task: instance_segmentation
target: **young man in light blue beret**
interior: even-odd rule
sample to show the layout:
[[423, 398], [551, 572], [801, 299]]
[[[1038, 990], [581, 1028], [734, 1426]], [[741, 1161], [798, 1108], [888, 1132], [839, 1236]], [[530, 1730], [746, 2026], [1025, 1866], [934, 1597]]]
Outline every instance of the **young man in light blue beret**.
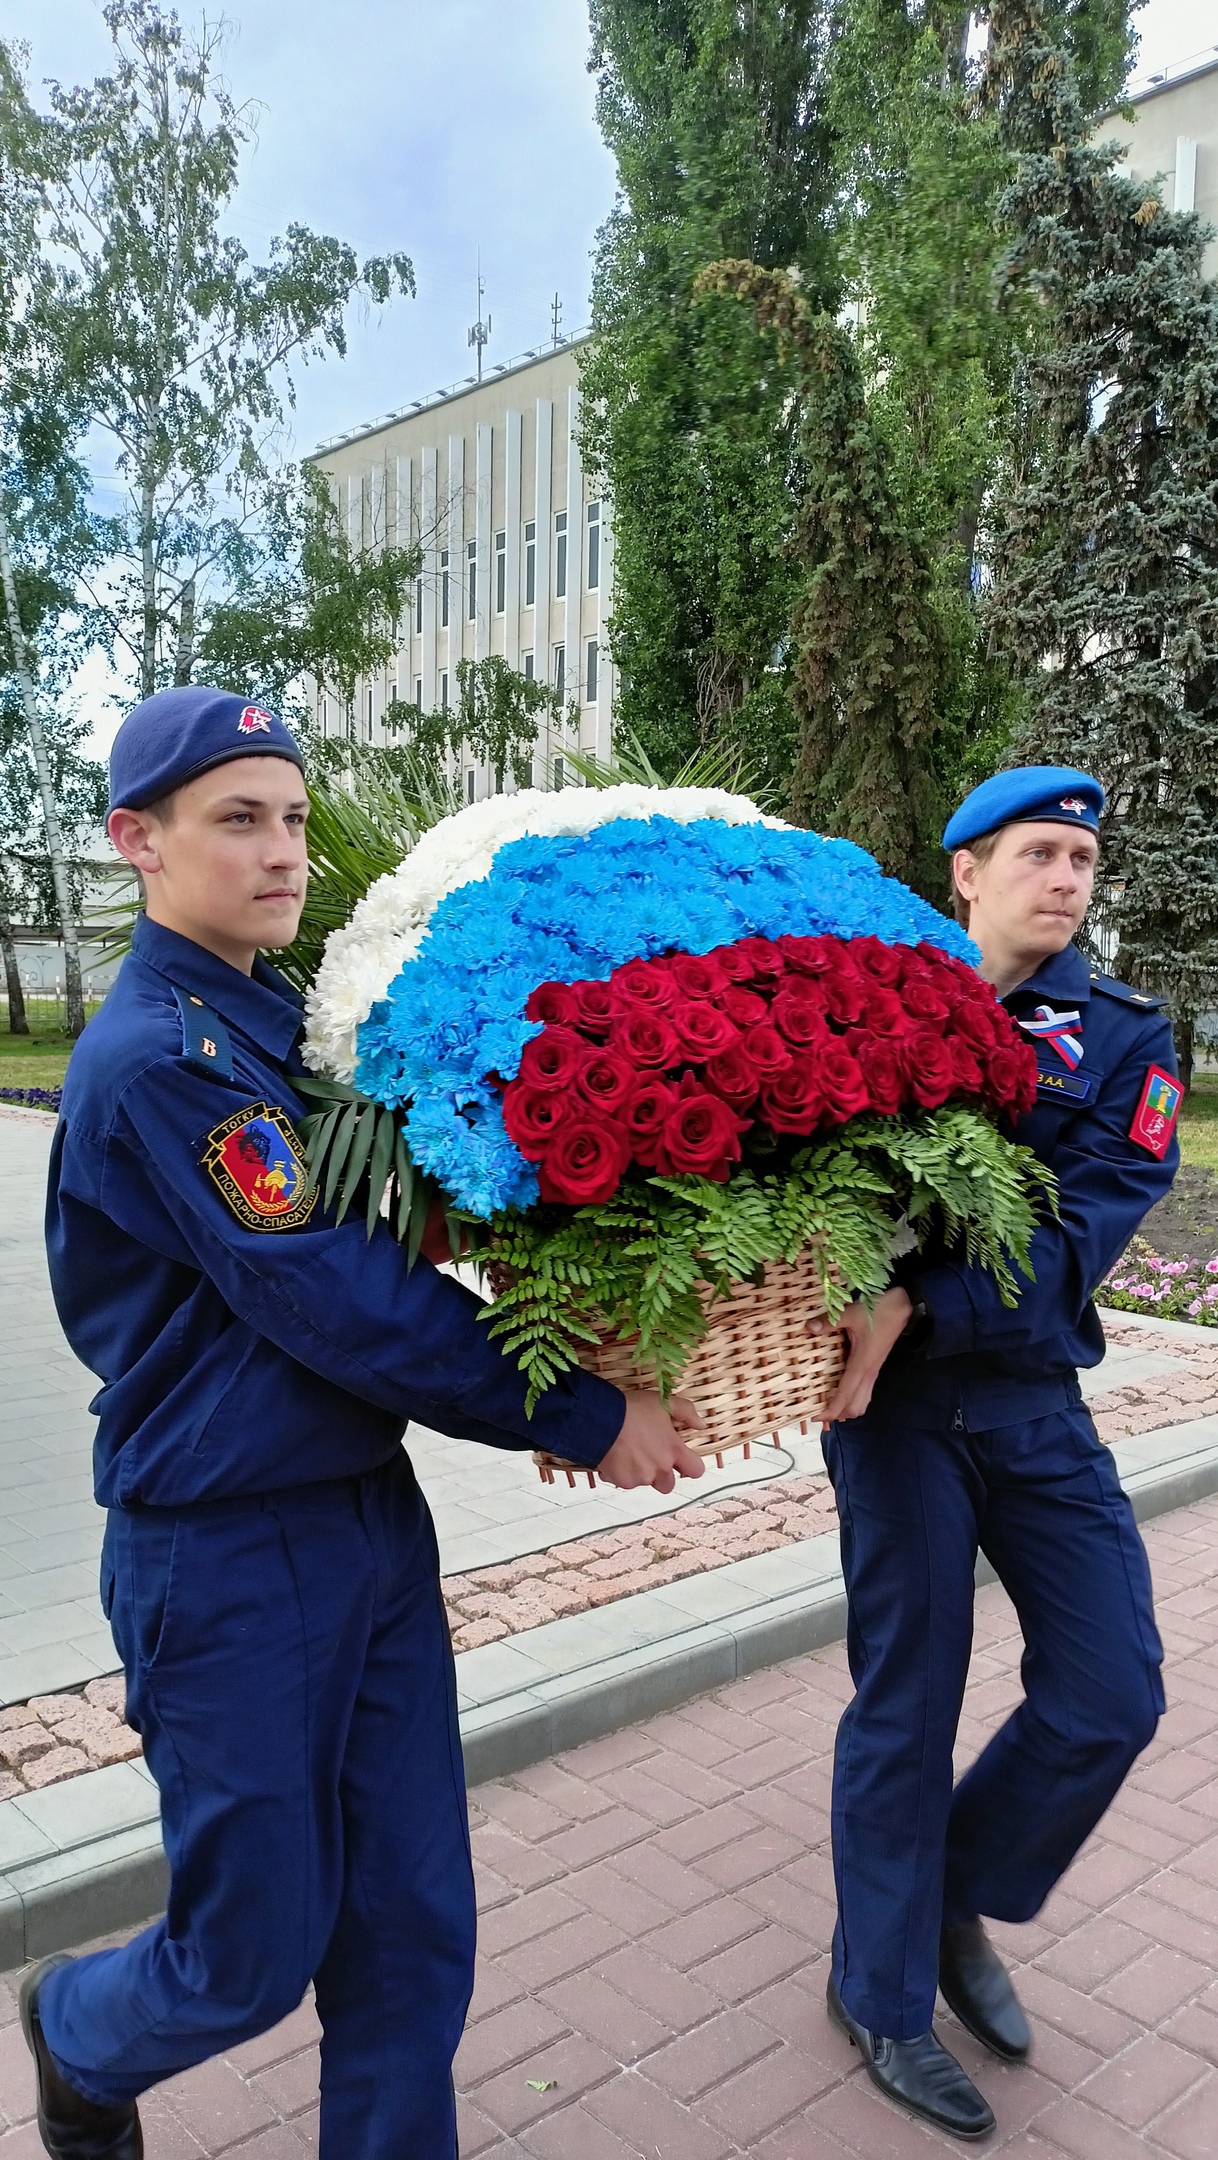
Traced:
[[[848, 1308], [849, 1361], [830, 1408], [824, 1448], [838, 1503], [855, 1693], [838, 1730], [832, 1814], [838, 1913], [828, 2004], [883, 2092], [950, 2135], [982, 2139], [995, 2128], [989, 2105], [931, 2028], [937, 1987], [966, 2028], [1004, 2062], [1022, 2062], [1032, 2043], [1017, 1997], [981, 1923], [1032, 1919], [1154, 1734], [1164, 1702], [1148, 1565], [1130, 1506], [1082, 1399], [1077, 1372], [1098, 1365], [1106, 1347], [1092, 1293], [1175, 1176], [1180, 1093], [1170, 1029], [1159, 1002], [1094, 969], [1073, 942], [1090, 902], [1105, 793], [1090, 774], [1033, 766], [1000, 773], [972, 792], [946, 827], [957, 910], [980, 949], [980, 970], [1037, 1051], [1037, 1104], [1014, 1131], [1056, 1175], [1060, 1215], [1042, 1220], [1031, 1247], [1035, 1276], [1009, 1310], [989, 1275], [949, 1246], [911, 1256], [873, 1310]], [[1023, 1700], [954, 1788], [953, 1751], [971, 1649], [975, 1561], [983, 1550], [1016, 1605], [1025, 1640]]]
[[110, 836], [142, 878], [147, 902], [115, 987], [72, 1054], [52, 1157], [46, 1231], [51, 1278], [66, 1336], [98, 1378], [95, 1492], [107, 1512], [101, 1591], [128, 1683], [128, 1711], [159, 1789], [170, 1878], [167, 1914], [125, 1946], [36, 1966], [21, 1987], [21, 2018], [38, 2070], [38, 2131], [55, 2160], [140, 2160], [138, 2096], [151, 2085], [261, 2032], [295, 2008], [312, 1981], [321, 2025], [321, 2160], [456, 2160], [452, 2063], [474, 1979], [474, 1901], [453, 1668], [431, 1519], [401, 1442], [407, 1419], [504, 1449], [550, 1448], [624, 1486], [702, 1472], [656, 1395], [623, 1394], [587, 1372], [566, 1377], [525, 1417], [525, 1380], [478, 1322], [479, 1300], [423, 1257], [411, 1272], [385, 1225], [336, 1224], [309, 1188], [299, 1142], [302, 1000], [260, 954], [294, 939], [306, 891], [308, 801], [299, 746], [277, 714], [225, 692], [192, 686], [150, 698], [120, 728], [111, 757]]

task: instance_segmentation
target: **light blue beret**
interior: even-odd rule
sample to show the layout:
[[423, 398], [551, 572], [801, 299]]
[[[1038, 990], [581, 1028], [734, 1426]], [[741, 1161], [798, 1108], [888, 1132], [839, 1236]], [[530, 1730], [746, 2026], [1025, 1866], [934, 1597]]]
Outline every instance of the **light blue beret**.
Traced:
[[143, 807], [218, 765], [253, 755], [273, 755], [290, 760], [304, 771], [304, 758], [298, 741], [278, 715], [234, 693], [197, 684], [166, 689], [141, 702], [122, 722], [110, 752], [110, 809]]
[[973, 790], [950, 819], [943, 834], [942, 846], [950, 852], [966, 846], [1008, 824], [1018, 822], [1049, 822], [1073, 825], [1097, 834], [1105, 802], [1105, 790], [1097, 779], [1076, 769], [1048, 766], [1027, 766], [999, 772]]

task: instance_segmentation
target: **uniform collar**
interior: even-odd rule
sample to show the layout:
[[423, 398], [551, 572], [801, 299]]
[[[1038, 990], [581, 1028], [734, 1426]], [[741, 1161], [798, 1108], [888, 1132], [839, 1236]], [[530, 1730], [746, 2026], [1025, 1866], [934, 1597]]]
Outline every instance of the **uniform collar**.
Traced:
[[229, 1023], [279, 1061], [287, 1058], [300, 1031], [304, 1001], [277, 971], [259, 956], [250, 978], [194, 942], [154, 922], [141, 912], [134, 926], [131, 948], [139, 959], [179, 987], [199, 997]]
[[1032, 995], [1044, 996], [1051, 1003], [1059, 1001], [1080, 1007], [1089, 1002], [1091, 991], [1091, 972], [1088, 962], [1073, 944], [1069, 944], [1060, 952], [1049, 957], [1032, 975], [1010, 992], [1004, 1002]]

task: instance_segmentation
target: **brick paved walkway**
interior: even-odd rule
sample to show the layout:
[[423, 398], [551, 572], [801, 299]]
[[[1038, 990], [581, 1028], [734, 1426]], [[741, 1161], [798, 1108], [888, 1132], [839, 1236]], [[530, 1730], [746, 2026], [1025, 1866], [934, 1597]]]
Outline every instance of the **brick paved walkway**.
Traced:
[[[823, 1989], [833, 1903], [826, 1823], [833, 1728], [849, 1687], [841, 1646], [742, 1681], [683, 1709], [476, 1791], [471, 1809], [482, 1913], [479, 1984], [458, 2067], [465, 2160], [897, 2160], [955, 2148], [880, 2101], [824, 2018]], [[1037, 2027], [1034, 2064], [1011, 2070], [985, 2057], [945, 2012], [939, 2030], [991, 2097], [1001, 2127], [988, 2149], [1047, 2160], [1216, 2160], [1218, 2127], [1218, 1498], [1156, 1522], [1147, 1531], [1168, 1658], [1169, 1714], [1120, 1798], [1037, 1924], [996, 1931]], [[149, 2160], [199, 2160], [199, 2155], [291, 2160], [316, 2149], [316, 2024], [308, 2005], [271, 2034], [170, 2084], [144, 2103]], [[1018, 1696], [1019, 1636], [1011, 1607], [995, 1587], [978, 1597], [976, 1652], [959, 1743], [967, 1760]], [[28, 2058], [14, 2022], [12, 1978], [0, 1988], [0, 2160], [36, 2160]]]

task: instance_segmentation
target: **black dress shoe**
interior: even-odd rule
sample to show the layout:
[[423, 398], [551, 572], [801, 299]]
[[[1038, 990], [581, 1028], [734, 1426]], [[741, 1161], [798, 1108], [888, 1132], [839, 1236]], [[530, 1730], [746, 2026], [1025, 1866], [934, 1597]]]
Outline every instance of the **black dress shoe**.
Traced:
[[49, 1971], [72, 1960], [61, 1954], [43, 1960], [25, 1976], [19, 1991], [19, 2008], [23, 2032], [35, 2062], [37, 2085], [37, 2125], [45, 2151], [55, 2160], [143, 2160], [144, 2147], [136, 2105], [117, 2107], [95, 2103], [76, 2092], [60, 2075], [43, 2035], [38, 2008], [39, 1990]]
[[912, 2040], [893, 2040], [873, 2033], [860, 2025], [846, 2012], [832, 1976], [826, 1989], [829, 2016], [859, 2050], [869, 2077], [881, 2092], [912, 2113], [959, 2139], [977, 2140], [988, 2136], [996, 2126], [991, 2108], [952, 2055], [940, 2045], [931, 2029]]
[[1031, 2049], [1031, 2033], [1007, 1972], [988, 1939], [980, 1920], [943, 1926], [940, 1942], [939, 1986], [948, 2005], [969, 2032], [1003, 2060], [1017, 2063], [1026, 2059]]

